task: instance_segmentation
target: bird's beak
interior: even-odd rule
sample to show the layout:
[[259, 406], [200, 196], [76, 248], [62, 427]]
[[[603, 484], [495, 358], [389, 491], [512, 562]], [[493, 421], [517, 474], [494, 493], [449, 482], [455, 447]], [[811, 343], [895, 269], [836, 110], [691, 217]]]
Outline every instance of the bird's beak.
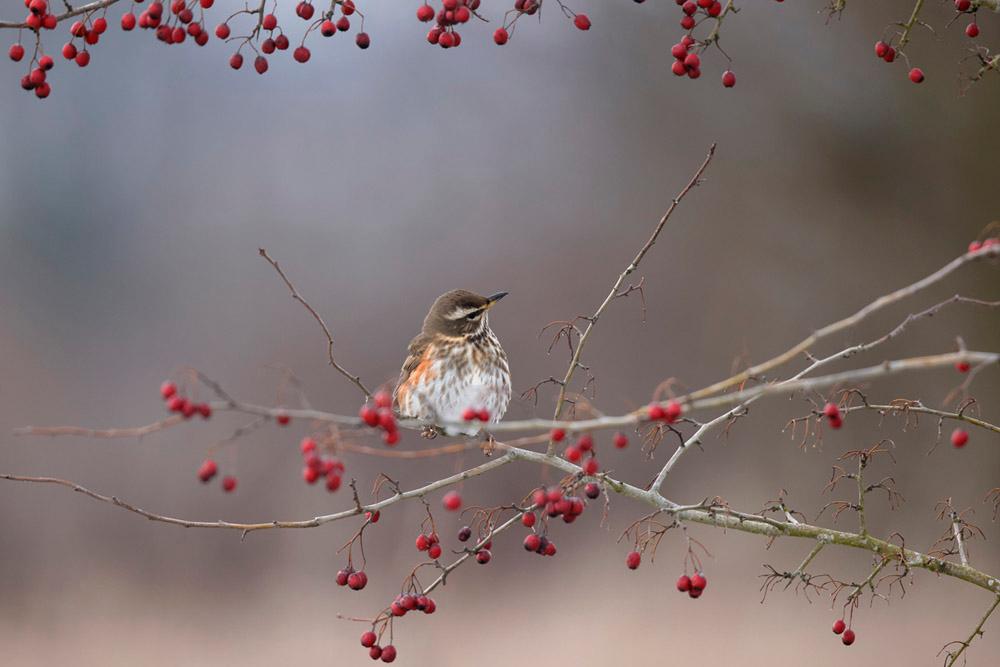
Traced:
[[488, 297], [488, 303], [486, 307], [488, 309], [492, 308], [493, 305], [508, 294], [508, 292], [499, 292]]

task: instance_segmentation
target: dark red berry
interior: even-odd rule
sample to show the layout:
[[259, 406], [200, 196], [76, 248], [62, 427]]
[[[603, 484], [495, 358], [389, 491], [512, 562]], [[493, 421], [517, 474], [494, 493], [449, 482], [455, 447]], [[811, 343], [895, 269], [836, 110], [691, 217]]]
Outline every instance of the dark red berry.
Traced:
[[843, 633], [846, 627], [846, 622], [842, 619], [838, 619], [833, 625], [832, 629], [833, 633], [839, 635]]
[[600, 495], [600, 488], [597, 483], [591, 482], [586, 484], [584, 492], [587, 497], [591, 499], [597, 499]]
[[477, 552], [476, 559], [479, 564], [486, 564], [490, 562], [492, 555], [489, 550], [484, 548]]
[[636, 551], [632, 551], [627, 554], [626, 560], [626, 564], [629, 569], [634, 570], [638, 568], [641, 562], [641, 554]]
[[468, 541], [472, 534], [471, 528], [468, 526], [463, 526], [458, 532], [457, 537], [459, 541], [464, 542]]
[[367, 631], [361, 635], [361, 645], [366, 648], [369, 648], [375, 645], [377, 638], [376, 634], [371, 631]]
[[393, 662], [397, 656], [397, 652], [394, 646], [389, 645], [382, 648], [381, 656], [381, 660], [384, 662], [389, 663]]
[[851, 629], [847, 629], [842, 636], [842, 643], [847, 646], [849, 646], [853, 644], [856, 638], [855, 632]]
[[686, 575], [681, 575], [678, 579], [676, 583], [676, 587], [678, 591], [683, 592], [688, 592], [691, 588], [692, 582], [690, 577]]

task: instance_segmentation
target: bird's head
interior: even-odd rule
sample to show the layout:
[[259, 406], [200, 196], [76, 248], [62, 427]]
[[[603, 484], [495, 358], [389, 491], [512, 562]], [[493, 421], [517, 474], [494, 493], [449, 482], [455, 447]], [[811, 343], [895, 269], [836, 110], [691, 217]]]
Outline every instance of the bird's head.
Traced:
[[427, 334], [435, 334], [455, 337], [475, 335], [482, 332], [487, 326], [488, 312], [496, 302], [506, 296], [507, 292], [500, 292], [487, 297], [465, 290], [451, 290], [436, 299], [424, 321], [423, 332]]

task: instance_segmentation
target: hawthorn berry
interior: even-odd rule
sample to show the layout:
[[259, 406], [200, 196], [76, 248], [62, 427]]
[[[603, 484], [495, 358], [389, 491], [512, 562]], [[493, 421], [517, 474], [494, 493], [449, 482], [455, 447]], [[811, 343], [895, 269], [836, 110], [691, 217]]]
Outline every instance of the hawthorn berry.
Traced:
[[636, 551], [632, 551], [627, 554], [626, 560], [626, 564], [629, 570], [633, 570], [637, 569], [641, 562], [641, 554]]
[[523, 545], [526, 550], [532, 552], [538, 551], [542, 546], [541, 538], [536, 533], [531, 533], [524, 538]]
[[211, 459], [206, 459], [199, 468], [197, 474], [198, 478], [204, 483], [206, 483], [212, 479], [218, 472], [218, 467], [215, 461]]
[[574, 17], [574, 25], [580, 30], [585, 31], [589, 30], [591, 26], [591, 22], [588, 16], [584, 14], [579, 14]]
[[470, 526], [464, 526], [458, 531], [457, 538], [460, 542], [466, 542], [471, 537], [472, 533]]
[[[62, 54], [65, 59], [69, 60], [73, 60], [77, 54], [77, 49], [73, 43], [69, 42], [62, 47]], [[169, 396], [164, 396], [164, 399], [169, 398]], [[163, 392], [163, 388], [161, 386], [161, 393]], [[173, 390], [176, 392], [176, 389]]]
[[317, 450], [317, 442], [312, 438], [307, 436], [301, 440], [300, 445], [300, 451], [304, 456]]
[[521, 520], [522, 525], [526, 527], [530, 528], [534, 526], [536, 522], [536, 515], [532, 512], [527, 512], [522, 515]]
[[489, 563], [492, 557], [491, 553], [488, 549], [484, 548], [476, 553], [476, 557], [477, 563], [481, 564], [485, 564]]
[[435, 544], [430, 546], [428, 550], [428, 556], [433, 560], [437, 560], [442, 554], [442, 549], [439, 544]]
[[842, 619], [838, 619], [833, 625], [832, 629], [833, 633], [839, 635], [843, 633], [846, 627], [846, 622]]
[[340, 475], [333, 473], [331, 473], [326, 475], [326, 489], [330, 492], [335, 492], [341, 487], [342, 479]]
[[842, 643], [847, 646], [849, 646], [853, 644], [856, 638], [855, 632], [851, 628], [844, 631], [842, 638]]
[[951, 435], [951, 442], [955, 448], [961, 448], [965, 446], [969, 438], [968, 432], [960, 428], [956, 428]]
[[569, 461], [575, 463], [580, 462], [582, 455], [581, 450], [576, 447], [571, 445], [566, 448], [564, 452], [564, 455], [568, 462]]
[[345, 17], [347, 16], [343, 16], [336, 22], [336, 26], [340, 32], [347, 32], [350, 28], [350, 21]]
[[209, 419], [212, 414], [212, 409], [210, 405], [206, 403], [201, 403], [196, 406], [197, 410], [203, 419]]
[[19, 62], [23, 58], [25, 51], [24, 47], [19, 42], [10, 46], [8, 53], [10, 59], [15, 62]]
[[968, 37], [973, 38], [977, 37], [979, 35], [980, 31], [977, 23], [974, 22], [967, 25], [965, 29], [965, 33]]
[[215, 32], [218, 39], [224, 40], [228, 38], [231, 34], [231, 30], [227, 23], [221, 23], [216, 27]]
[[477, 418], [482, 422], [489, 422], [491, 416], [489, 410], [484, 408], [479, 410], [477, 414]]
[[373, 660], [377, 660], [381, 657], [382, 650], [378, 645], [372, 646], [369, 650], [369, 655]]
[[628, 439], [626, 435], [621, 432], [617, 432], [613, 437], [613, 444], [615, 448], [620, 449], [624, 449], [628, 444]]
[[280, 413], [276, 415], [275, 420], [280, 426], [285, 426], [289, 424], [291, 420], [290, 416], [285, 413]]
[[426, 534], [421, 534], [416, 538], [415, 543], [416, 549], [419, 551], [427, 551], [430, 545], [430, 542]]
[[103, 34], [107, 29], [107, 20], [103, 17], [99, 17], [93, 21], [92, 26], [92, 30], [98, 34]]
[[[509, 34], [506, 29], [501, 27], [496, 30], [493, 35], [493, 39], [496, 45], [504, 45], [508, 42], [509, 38]], [[430, 42], [430, 35], [427, 36]]]
[[262, 56], [258, 55], [254, 61], [254, 67], [258, 74], [264, 74], [268, 69], [269, 65], [267, 59]]
[[968, 362], [957, 362], [955, 365], [956, 370], [961, 373], [966, 373], [970, 370], [971, 366]]
[[34, 91], [37, 98], [42, 99], [46, 98], [51, 92], [51, 87], [48, 82], [44, 82], [36, 87], [35, 87]]
[[336, 584], [342, 587], [347, 585], [349, 576], [355, 571], [349, 566], [346, 568], [342, 569], [337, 572], [335, 579]]
[[[173, 382], [165, 381], [160, 385], [160, 392], [163, 399], [166, 400], [174, 396], [177, 392], [177, 387]], [[68, 59], [75, 57], [76, 49], [71, 43], [67, 43], [63, 49], [64, 56]], [[73, 55], [67, 55], [67, 47], [72, 47], [72, 51]]]
[[447, 493], [442, 499], [442, 503], [445, 509], [449, 511], [456, 511], [462, 506], [462, 499], [460, 493], [454, 490]]
[[599, 497], [600, 493], [600, 487], [595, 482], [591, 482], [586, 484], [584, 493], [587, 497], [591, 499], [595, 499]]
[[883, 55], [883, 60], [888, 63], [892, 63], [895, 59], [896, 51], [893, 47], [889, 46], [886, 51], [884, 57]]
[[475, 421], [478, 417], [478, 411], [475, 409], [470, 407], [465, 409], [462, 414], [462, 419], [465, 421]]
[[[367, 32], [361, 32], [356, 35], [355, 40], [356, 44], [359, 48], [363, 50], [369, 48], [371, 42], [370, 37]], [[383, 655], [383, 661], [384, 659], [384, 653]]]
[[691, 588], [696, 590], [702, 591], [706, 588], [707, 584], [707, 579], [700, 573], [695, 573], [691, 578]]
[[550, 432], [550, 440], [554, 442], [560, 442], [565, 439], [566, 434], [566, 430], [559, 428], [553, 428]]
[[394, 646], [388, 645], [383, 647], [381, 653], [381, 659], [383, 662], [390, 663], [394, 661], [397, 656], [397, 652]]
[[730, 88], [735, 85], [736, 79], [735, 75], [731, 70], [726, 70], [722, 76], [722, 82], [725, 88]]
[[583, 465], [583, 469], [584, 473], [591, 476], [596, 474], [599, 470], [600, 466], [596, 458], [590, 457]]
[[954, 5], [956, 10], [960, 12], [967, 12], [971, 7], [971, 0], [954, 0]]
[[372, 397], [373, 402], [377, 408], [391, 408], [392, 402], [392, 396], [386, 391], [377, 391]]
[[914, 83], [920, 83], [924, 81], [925, 77], [923, 71], [919, 68], [912, 68], [909, 73], [909, 79]]
[[394, 431], [388, 431], [383, 434], [383, 440], [387, 446], [393, 446], [399, 442], [400, 436], [398, 431], [392, 430]]
[[679, 592], [687, 592], [691, 590], [692, 584], [691, 578], [687, 575], [681, 575], [676, 582], [676, 587]]
[[371, 631], [367, 631], [361, 635], [360, 641], [362, 646], [366, 648], [369, 648], [375, 645], [377, 638], [376, 634]]
[[427, 4], [422, 4], [417, 10], [416, 15], [419, 21], [423, 22], [427, 22], [433, 19], [435, 13], [432, 7]]
[[289, 48], [290, 44], [289, 38], [284, 34], [279, 34], [275, 39], [275, 43], [278, 50], [281, 51], [287, 50]]
[[377, 523], [380, 518], [380, 511], [376, 510], [375, 512], [368, 511], [365, 516], [368, 521], [372, 523]]
[[315, 467], [307, 466], [303, 470], [302, 474], [303, 478], [306, 483], [311, 485], [316, 483], [319, 478], [319, 471]]
[[237, 486], [237, 478], [234, 476], [225, 476], [222, 481], [222, 485], [223, 491], [227, 493], [231, 492], [235, 490]]
[[702, 589], [692, 588], [688, 592], [688, 596], [693, 599], [699, 598], [703, 593]]
[[273, 14], [268, 14], [263, 17], [261, 23], [261, 27], [265, 30], [269, 31], [273, 31], [277, 26], [278, 22], [277, 17]]
[[592, 451], [594, 444], [593, 437], [589, 434], [582, 434], [575, 445], [583, 452]]
[[366, 404], [359, 409], [359, 418], [369, 427], [376, 427], [379, 423], [379, 416], [377, 410]]
[[549, 541], [545, 545], [543, 549], [543, 555], [548, 556], [554, 556], [557, 552], [557, 548], [553, 542]]
[[353, 590], [362, 590], [366, 585], [368, 581], [367, 574], [363, 571], [358, 571], [350, 574], [347, 579], [347, 586]]

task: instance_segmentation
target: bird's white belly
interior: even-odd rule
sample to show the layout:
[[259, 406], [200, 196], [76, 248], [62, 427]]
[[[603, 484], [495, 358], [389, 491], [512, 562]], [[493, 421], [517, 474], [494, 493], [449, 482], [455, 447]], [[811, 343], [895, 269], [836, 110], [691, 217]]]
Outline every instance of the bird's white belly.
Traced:
[[429, 375], [435, 379], [421, 385], [409, 398], [404, 408], [407, 412], [431, 423], [464, 423], [462, 428], [446, 428], [448, 435], [475, 435], [481, 430], [481, 423], [477, 421], [464, 422], [463, 414], [467, 409], [488, 410], [491, 422], [498, 422], [506, 412], [511, 392], [509, 381], [498, 365], [480, 369], [470, 365], [459, 375], [451, 374], [448, 382], [441, 382], [442, 362], [438, 361]]

